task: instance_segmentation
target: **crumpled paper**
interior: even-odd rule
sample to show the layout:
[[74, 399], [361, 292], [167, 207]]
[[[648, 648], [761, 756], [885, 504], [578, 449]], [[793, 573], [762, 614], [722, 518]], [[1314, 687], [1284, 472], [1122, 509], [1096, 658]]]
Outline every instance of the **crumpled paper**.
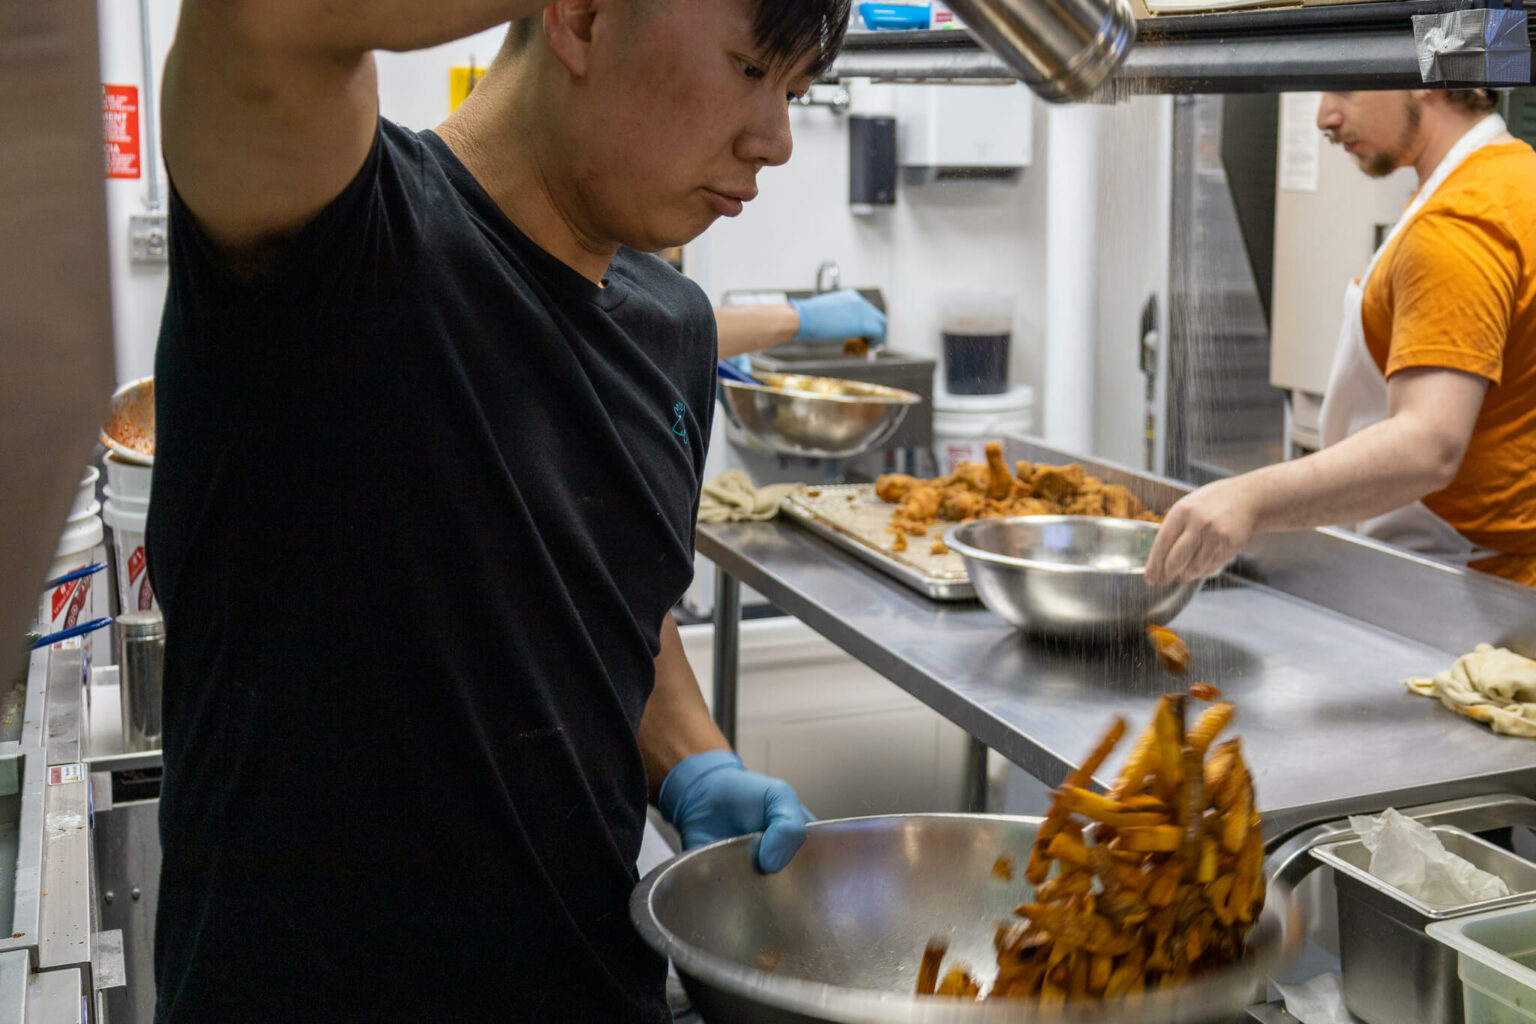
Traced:
[[1465, 859], [1447, 852], [1433, 830], [1389, 807], [1380, 817], [1351, 816], [1348, 821], [1372, 855], [1368, 870], [1375, 877], [1414, 898], [1436, 907], [1460, 906], [1509, 895], [1508, 886], [1502, 879], [1476, 867]]
[[1347, 1010], [1343, 997], [1341, 975], [1337, 972], [1329, 972], [1314, 977], [1305, 982], [1295, 984], [1275, 983], [1284, 1000], [1286, 1012], [1302, 1024], [1358, 1024], [1357, 1020]]

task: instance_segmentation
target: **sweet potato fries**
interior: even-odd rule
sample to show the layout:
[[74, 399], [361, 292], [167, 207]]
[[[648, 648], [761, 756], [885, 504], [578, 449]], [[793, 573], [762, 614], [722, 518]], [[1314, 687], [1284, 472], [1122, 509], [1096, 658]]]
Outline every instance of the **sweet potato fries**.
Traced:
[[917, 994], [972, 998], [1035, 998], [1043, 1007], [1073, 1000], [1106, 1000], [1173, 985], [1241, 958], [1246, 936], [1264, 903], [1263, 846], [1252, 781], [1236, 738], [1214, 746], [1217, 735], [1233, 720], [1233, 706], [1225, 701], [1209, 706], [1192, 722], [1185, 722], [1186, 696], [1163, 696], [1149, 725], [1136, 742], [1114, 786], [1105, 795], [1089, 790], [1093, 776], [1126, 733], [1125, 721], [1118, 719], [1085, 762], [1065, 780], [1040, 828], [1023, 875], [1035, 887], [1031, 899], [1015, 908], [1016, 919], [999, 925], [995, 939], [998, 973], [985, 993], [965, 964], [942, 970], [947, 945], [938, 939], [927, 946], [918, 975]]

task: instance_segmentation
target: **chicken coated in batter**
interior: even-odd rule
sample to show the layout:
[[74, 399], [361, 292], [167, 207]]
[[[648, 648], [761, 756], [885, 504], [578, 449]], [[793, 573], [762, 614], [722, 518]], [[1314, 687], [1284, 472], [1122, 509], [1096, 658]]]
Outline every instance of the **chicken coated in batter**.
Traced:
[[962, 462], [950, 476], [924, 480], [904, 474], [886, 474], [877, 479], [874, 492], [882, 501], [899, 506], [892, 514], [892, 531], [922, 537], [936, 522], [960, 522], [1005, 516], [1062, 514], [1100, 516], [1161, 522], [1161, 516], [1145, 508], [1129, 489], [1091, 477], [1080, 464], [1057, 466], [1018, 461], [1011, 473], [1005, 461], [1000, 441], [985, 444], [986, 463]]

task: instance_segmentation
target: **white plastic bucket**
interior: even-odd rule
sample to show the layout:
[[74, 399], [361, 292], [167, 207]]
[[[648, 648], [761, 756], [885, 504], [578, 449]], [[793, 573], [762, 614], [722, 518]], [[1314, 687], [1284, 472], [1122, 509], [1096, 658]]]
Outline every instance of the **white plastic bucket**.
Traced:
[[140, 501], [147, 504], [150, 495], [153, 467], [146, 465], [141, 465], [128, 462], [109, 452], [102, 460], [107, 477], [108, 496], [120, 500]]
[[[36, 626], [37, 633], [49, 635], [109, 614], [103, 571], [46, 589], [40, 600]], [[52, 580], [92, 564], [103, 557], [102, 545], [104, 534], [102, 520], [93, 514], [68, 523], [62, 535], [52, 564], [45, 579]], [[91, 634], [83, 638], [88, 660], [91, 647]]]
[[159, 607], [149, 580], [145, 544], [147, 505], [142, 509], [124, 507], [114, 498], [109, 498], [104, 508], [103, 517], [112, 530], [120, 607], [120, 611], [151, 610]]
[[985, 462], [984, 446], [987, 442], [1000, 439], [1005, 433], [1027, 433], [1033, 428], [1033, 389], [1026, 385], [995, 395], [953, 395], [940, 391], [935, 393], [933, 424], [935, 461], [942, 475], [950, 475], [962, 461]]
[[100, 506], [96, 499], [96, 485], [100, 475], [99, 471], [93, 467], [88, 467], [73, 502], [68, 515], [68, 522], [73, 523], [81, 521], [100, 512]]
[[135, 514], [143, 514], [147, 512], [149, 505], [149, 500], [147, 496], [143, 498], [126, 497], [118, 494], [112, 486], [108, 485], [103, 488], [105, 499], [120, 512], [125, 512]]

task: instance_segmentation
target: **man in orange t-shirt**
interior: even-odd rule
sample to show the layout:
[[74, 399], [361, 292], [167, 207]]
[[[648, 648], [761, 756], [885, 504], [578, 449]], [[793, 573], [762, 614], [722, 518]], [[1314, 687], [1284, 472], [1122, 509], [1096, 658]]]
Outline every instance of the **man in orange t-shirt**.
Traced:
[[1207, 485], [1171, 508], [1149, 559], [1146, 578], [1154, 584], [1197, 579], [1225, 567], [1254, 533], [1349, 523], [1366, 535], [1536, 587], [1536, 151], [1507, 133], [1490, 91], [1325, 92], [1316, 123], [1373, 177], [1413, 166], [1420, 190], [1380, 252], [1346, 296], [1345, 319], [1320, 422], [1325, 447], [1317, 453]]

